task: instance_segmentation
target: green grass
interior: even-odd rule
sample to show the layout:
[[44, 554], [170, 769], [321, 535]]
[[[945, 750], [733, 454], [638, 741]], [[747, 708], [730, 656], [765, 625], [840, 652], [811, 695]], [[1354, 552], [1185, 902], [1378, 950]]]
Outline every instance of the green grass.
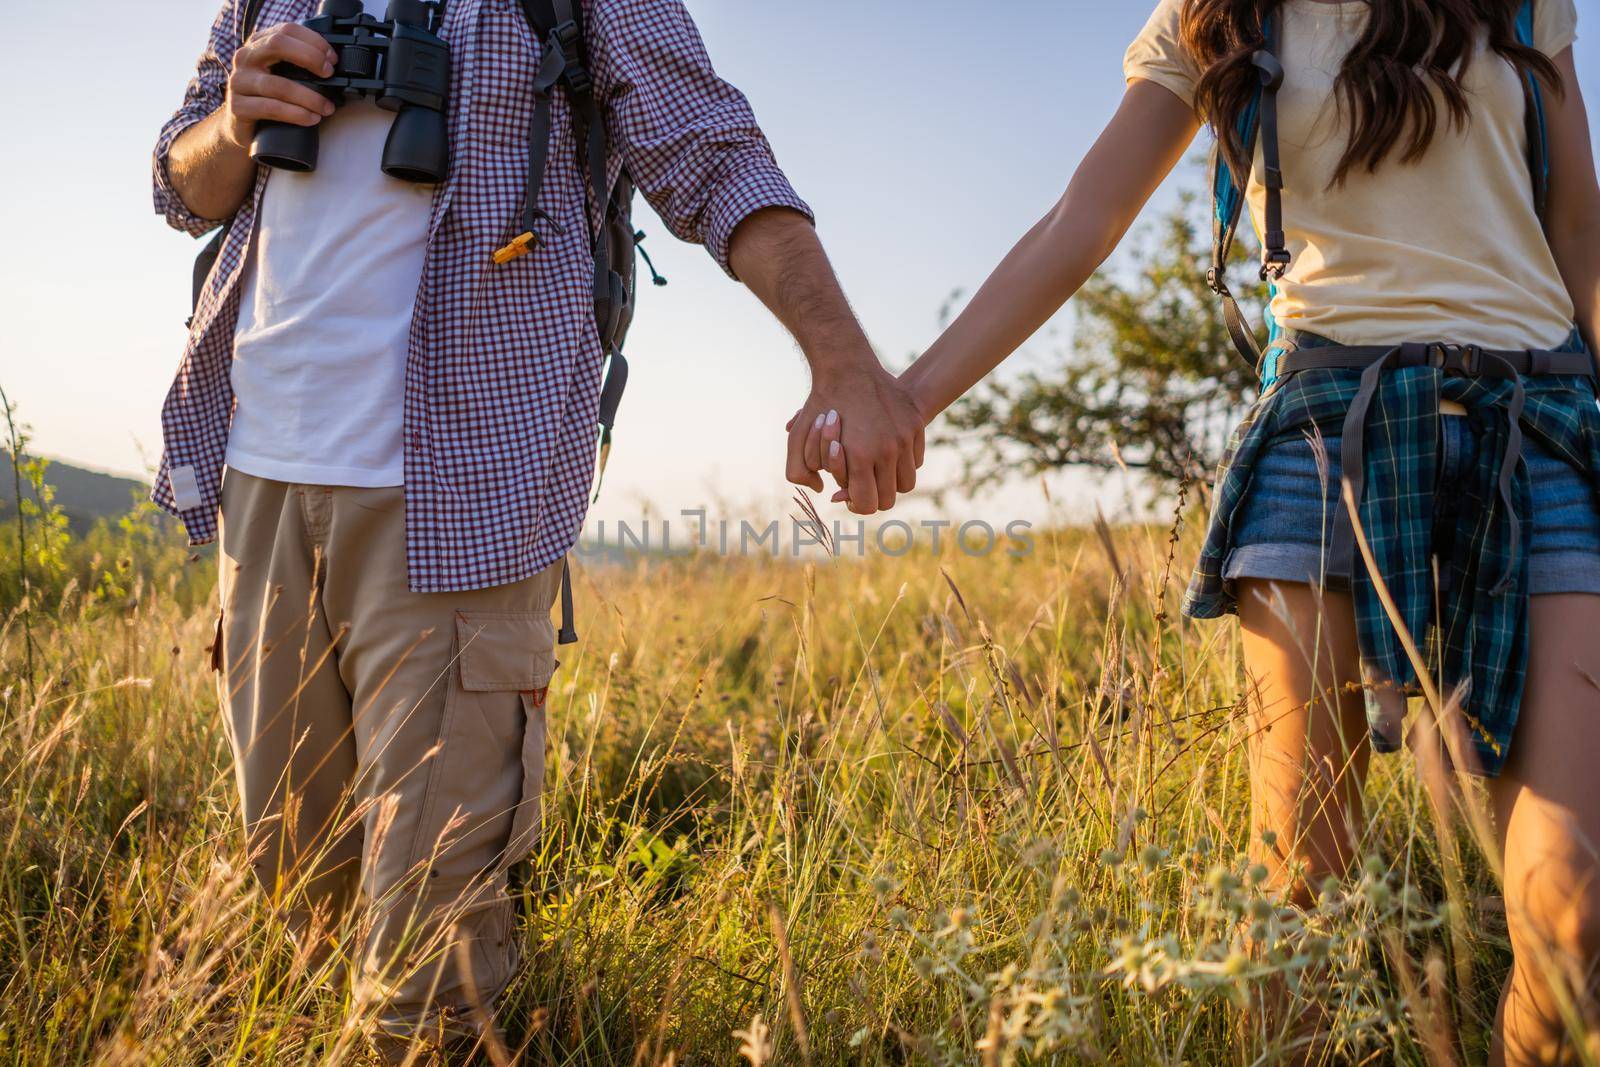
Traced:
[[[1380, 761], [1368, 790], [1367, 862], [1308, 913], [1284, 912], [1263, 899], [1250, 866], [1239, 648], [1234, 624], [1193, 624], [1177, 617], [1187, 547], [1170, 563], [1167, 533], [1145, 528], [1040, 538], [1031, 558], [908, 555], [802, 565], [700, 556], [581, 572], [582, 645], [568, 651], [553, 690], [547, 828], [524, 902], [528, 962], [506, 997], [506, 1030], [534, 1064], [757, 1063], [1287, 1063], [1293, 1039], [1251, 1008], [1269, 987], [1326, 1007], [1338, 1042], [1332, 1062], [1481, 1062], [1507, 950], [1494, 881], [1470, 842], [1442, 844], [1408, 757]], [[243, 870], [231, 769], [204, 649], [211, 639], [206, 562], [128, 563], [113, 596], [96, 592], [91, 560], [33, 599], [34, 685], [26, 681], [23, 614], [13, 610], [0, 634], [0, 1063], [359, 1063], [359, 1047], [341, 996], [323, 989]]]

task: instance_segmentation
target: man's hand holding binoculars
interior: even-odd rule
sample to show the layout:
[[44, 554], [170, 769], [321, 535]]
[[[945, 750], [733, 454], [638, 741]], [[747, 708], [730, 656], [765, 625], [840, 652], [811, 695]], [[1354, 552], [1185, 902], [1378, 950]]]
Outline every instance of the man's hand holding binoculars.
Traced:
[[274, 72], [273, 68], [285, 62], [320, 74], [331, 73], [337, 54], [322, 36], [302, 25], [286, 23], [259, 30], [248, 38], [235, 53], [227, 75], [224, 105], [185, 131], [173, 142], [167, 163], [168, 173], [185, 206], [196, 216], [218, 222], [232, 217], [255, 187], [258, 167], [249, 152], [260, 123], [275, 121], [303, 127], [315, 127], [335, 109], [332, 102], [308, 86]]
[[338, 54], [319, 33], [297, 23], [283, 23], [256, 32], [236, 51], [232, 73], [228, 80], [223, 133], [230, 143], [248, 151], [260, 121], [277, 121], [305, 127], [315, 126], [336, 109], [333, 103], [305, 83], [272, 72], [275, 66], [284, 62], [324, 77], [332, 76]]

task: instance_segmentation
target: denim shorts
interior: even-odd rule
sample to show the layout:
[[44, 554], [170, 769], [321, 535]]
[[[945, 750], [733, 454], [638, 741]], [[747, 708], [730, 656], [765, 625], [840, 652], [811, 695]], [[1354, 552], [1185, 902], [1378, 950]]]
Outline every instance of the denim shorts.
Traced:
[[[1247, 578], [1322, 584], [1326, 579], [1348, 580], [1349, 576], [1328, 573], [1325, 551], [1332, 537], [1332, 519], [1341, 503], [1340, 437], [1316, 439], [1298, 431], [1271, 441], [1257, 459], [1249, 488], [1235, 518], [1231, 551], [1224, 566], [1224, 580]], [[1526, 525], [1530, 557], [1529, 594], [1600, 593], [1600, 501], [1588, 477], [1525, 436], [1523, 454], [1531, 484], [1531, 516]], [[1476, 442], [1465, 416], [1441, 415], [1437, 507], [1451, 506], [1449, 488], [1475, 462]]]

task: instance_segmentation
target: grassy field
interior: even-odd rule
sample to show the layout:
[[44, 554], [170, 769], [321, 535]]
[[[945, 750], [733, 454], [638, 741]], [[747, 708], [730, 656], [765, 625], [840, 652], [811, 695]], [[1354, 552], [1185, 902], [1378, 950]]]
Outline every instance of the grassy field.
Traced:
[[[1381, 761], [1371, 784], [1363, 864], [1308, 912], [1285, 912], [1263, 897], [1250, 861], [1238, 639], [1233, 624], [1190, 624], [1176, 614], [1193, 535], [1135, 528], [1040, 537], [1028, 558], [944, 553], [799, 564], [708, 555], [585, 569], [580, 580], [582, 645], [568, 652], [554, 689], [547, 831], [523, 905], [529, 961], [507, 997], [507, 1034], [533, 1064], [1289, 1063], [1294, 1039], [1251, 1008], [1270, 987], [1332, 1008], [1337, 1062], [1480, 1063], [1508, 948], [1494, 880], [1467, 835], [1441, 834], [1409, 758]], [[360, 1063], [360, 1044], [339, 996], [321, 989], [242, 869], [232, 774], [204, 650], [211, 637], [208, 566], [160, 544], [134, 523], [36, 589], [28, 618], [12, 609], [0, 634], [0, 1063]]]

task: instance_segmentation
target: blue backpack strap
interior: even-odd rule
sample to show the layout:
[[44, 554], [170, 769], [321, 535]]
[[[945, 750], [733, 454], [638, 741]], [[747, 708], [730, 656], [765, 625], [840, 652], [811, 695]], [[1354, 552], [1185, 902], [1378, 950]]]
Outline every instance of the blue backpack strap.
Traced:
[[[1245, 203], [1244, 185], [1248, 182], [1249, 174], [1243, 175], [1243, 181], [1236, 179], [1223, 154], [1220, 139], [1212, 149], [1211, 171], [1213, 203], [1211, 264], [1207, 272], [1207, 284], [1222, 301], [1225, 323], [1237, 351], [1252, 367], [1258, 364], [1261, 354], [1255, 337], [1226, 281], [1226, 268]], [[1238, 120], [1238, 128], [1247, 161], [1253, 157], [1258, 125], [1260, 91], [1258, 91]]]
[[[1546, 215], [1550, 169], [1548, 132], [1542, 87], [1533, 72], [1523, 72], [1523, 85], [1526, 101], [1525, 120], [1527, 129], [1528, 163], [1533, 185], [1534, 203], [1541, 221]], [[1524, 0], [1515, 19], [1515, 34], [1519, 43], [1526, 47], [1534, 48], [1534, 26], [1535, 0]]]
[[[1277, 151], [1276, 94], [1283, 81], [1283, 69], [1277, 59], [1277, 16], [1273, 13], [1263, 24], [1266, 46], [1253, 57], [1261, 81], [1236, 123], [1247, 168], [1252, 166], [1257, 141], [1265, 137], [1263, 182], [1267, 191], [1267, 232], [1264, 241], [1262, 279], [1275, 281], [1288, 266], [1289, 257], [1284, 245], [1281, 215], [1282, 178]], [[1251, 172], [1235, 177], [1220, 149], [1220, 138], [1212, 153], [1213, 236], [1211, 265], [1207, 272], [1208, 285], [1222, 300], [1226, 326], [1237, 351], [1254, 369], [1262, 366], [1262, 352], [1252, 329], [1226, 282], [1226, 267], [1245, 206], [1245, 191]]]

